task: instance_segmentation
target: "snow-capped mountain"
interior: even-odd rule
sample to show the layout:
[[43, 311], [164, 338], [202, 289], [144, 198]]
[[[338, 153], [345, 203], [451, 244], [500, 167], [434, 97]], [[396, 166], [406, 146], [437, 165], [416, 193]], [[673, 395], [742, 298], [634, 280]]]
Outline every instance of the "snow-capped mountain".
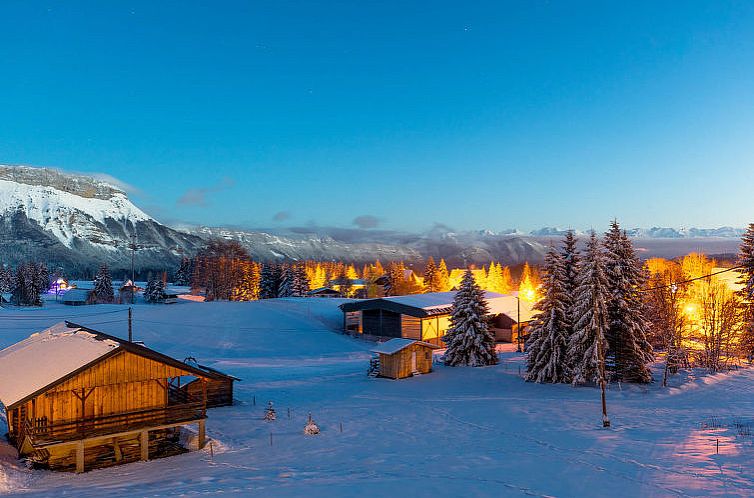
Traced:
[[174, 230], [159, 223], [134, 205], [122, 190], [105, 182], [84, 176], [63, 173], [55, 170], [42, 168], [0, 166], [0, 260], [13, 264], [27, 258], [42, 259], [53, 265], [58, 265], [75, 270], [89, 270], [103, 261], [117, 268], [130, 267], [129, 246], [132, 234], [136, 236], [139, 252], [137, 267], [161, 268], [168, 264], [172, 267], [182, 253], [193, 253], [202, 242], [201, 238]]
[[[253, 230], [205, 227], [172, 228], [160, 223], [132, 203], [123, 189], [101, 180], [51, 169], [0, 165], [0, 263], [16, 264], [28, 257], [45, 261], [51, 266], [61, 266], [77, 273], [90, 272], [104, 261], [117, 271], [130, 268], [131, 254], [129, 246], [135, 233], [138, 249], [135, 260], [136, 270], [172, 270], [183, 255], [192, 256], [209, 238], [220, 237], [239, 241], [256, 260], [340, 260], [357, 262], [403, 260], [410, 265], [432, 255], [435, 259], [444, 258], [450, 266], [479, 265], [493, 260], [510, 265], [541, 262], [551, 239], [564, 235], [564, 229], [549, 227], [524, 234], [515, 229], [495, 232], [491, 230], [458, 231], [440, 224], [421, 234], [373, 229], [369, 230], [313, 227], [267, 230]], [[726, 227], [715, 229], [676, 229], [656, 228], [634, 229], [628, 233], [635, 238], [654, 239], [714, 238], [731, 241], [740, 237], [742, 230]]]

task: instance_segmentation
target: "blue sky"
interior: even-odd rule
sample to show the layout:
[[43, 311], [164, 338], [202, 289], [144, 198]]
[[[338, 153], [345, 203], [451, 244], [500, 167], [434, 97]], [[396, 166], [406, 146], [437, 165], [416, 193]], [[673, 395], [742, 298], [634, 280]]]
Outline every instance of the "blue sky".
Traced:
[[420, 230], [439, 222], [458, 229], [531, 229], [548, 225], [603, 228], [615, 216], [627, 226], [742, 226], [754, 219], [754, 2], [502, 2], [141, 2], [5, 1], [0, 6], [0, 163], [58, 167], [64, 170], [107, 173], [134, 187], [133, 199], [159, 220], [262, 227], [301, 225], [352, 226], [359, 215], [382, 228]]

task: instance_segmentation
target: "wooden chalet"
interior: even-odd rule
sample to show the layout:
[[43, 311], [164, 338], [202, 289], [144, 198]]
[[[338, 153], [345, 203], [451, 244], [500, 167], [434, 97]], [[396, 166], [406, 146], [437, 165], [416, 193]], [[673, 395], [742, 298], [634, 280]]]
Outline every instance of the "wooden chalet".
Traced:
[[309, 297], [328, 298], [337, 298], [342, 297], [339, 291], [329, 287], [322, 287], [308, 291], [306, 295]]
[[[342, 304], [340, 308], [343, 312], [343, 329], [347, 332], [380, 338], [404, 338], [427, 342], [439, 346], [445, 346], [441, 339], [450, 327], [450, 317], [455, 292], [441, 292], [360, 300]], [[519, 331], [533, 318], [534, 312], [531, 304], [523, 300], [519, 301], [516, 293], [503, 295], [486, 291], [485, 295], [490, 311], [489, 323], [497, 341], [510, 342], [517, 341]]]
[[401, 338], [394, 338], [381, 344], [372, 351], [379, 355], [379, 376], [395, 379], [399, 379], [421, 374], [426, 374], [432, 372], [433, 350], [440, 347], [426, 342]]
[[64, 305], [77, 306], [95, 304], [95, 299], [93, 289], [77, 288], [71, 288], [63, 293], [60, 299]]
[[[80, 472], [91, 469], [174, 454], [186, 451], [179, 443], [181, 428], [195, 424], [199, 449], [205, 445], [205, 424], [209, 385], [228, 381], [228, 376], [206, 368], [198, 368], [167, 356], [141, 345], [65, 321], [0, 351], [0, 401], [6, 410], [9, 439], [23, 456], [43, 467]], [[195, 388], [184, 389], [195, 381]]]

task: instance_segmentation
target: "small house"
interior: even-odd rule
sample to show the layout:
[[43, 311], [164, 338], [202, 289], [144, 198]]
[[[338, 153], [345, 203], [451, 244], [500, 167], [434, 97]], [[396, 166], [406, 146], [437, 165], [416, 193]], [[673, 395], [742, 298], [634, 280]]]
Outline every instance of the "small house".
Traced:
[[[405, 295], [352, 301], [339, 306], [343, 313], [343, 331], [355, 334], [361, 334], [375, 338], [404, 338], [427, 342], [443, 347], [442, 338], [449, 328], [453, 302], [456, 292], [445, 292]], [[517, 293], [503, 295], [491, 292], [485, 292], [485, 297], [490, 313], [488, 317], [489, 326], [497, 341], [514, 342], [518, 341], [518, 330], [526, 326], [532, 319], [535, 312], [531, 304], [523, 299], [519, 300]]]
[[[59, 470], [73, 470], [77, 472], [129, 462], [177, 454], [187, 451], [179, 442], [184, 428], [193, 424], [197, 427], [196, 445], [204, 447], [206, 410], [208, 405], [207, 386], [210, 382], [225, 382], [227, 377], [215, 371], [195, 367], [138, 344], [65, 321], [0, 351], [0, 406], [4, 406], [10, 441], [22, 456], [43, 467]], [[197, 381], [191, 390], [181, 388]]]
[[337, 298], [342, 297], [339, 291], [329, 287], [321, 287], [316, 289], [310, 290], [307, 294], [308, 297], [329, 298]]
[[68, 290], [61, 296], [61, 300], [65, 305], [76, 306], [94, 304], [95, 302], [93, 289], [73, 288]]
[[202, 389], [206, 390], [207, 407], [212, 408], [233, 405], [234, 399], [233, 394], [234, 382], [241, 380], [237, 377], [221, 372], [211, 367], [197, 363], [196, 358], [191, 357], [184, 359], [184, 363], [188, 364], [205, 372], [210, 375], [206, 381], [206, 386], [202, 386], [202, 383], [195, 380], [181, 387], [189, 395], [198, 396], [202, 395]]
[[136, 302], [136, 297], [138, 292], [142, 290], [141, 288], [133, 283], [129, 278], [128, 280], [124, 281], [119, 290], [119, 302], [122, 304], [132, 304]]
[[433, 350], [440, 347], [426, 342], [400, 338], [395, 338], [380, 344], [377, 348], [371, 350], [379, 355], [379, 376], [395, 379], [399, 379], [421, 374], [426, 374], [432, 372]]

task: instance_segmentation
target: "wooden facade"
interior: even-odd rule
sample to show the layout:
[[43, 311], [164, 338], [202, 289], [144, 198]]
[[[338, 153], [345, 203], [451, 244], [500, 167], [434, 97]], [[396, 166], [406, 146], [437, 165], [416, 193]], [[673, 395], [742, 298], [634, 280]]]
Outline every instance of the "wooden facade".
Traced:
[[394, 350], [390, 350], [390, 344], [393, 340], [384, 344], [388, 348], [384, 350], [378, 349], [375, 350], [379, 356], [380, 364], [379, 376], [394, 379], [400, 379], [409, 377], [419, 374], [426, 374], [432, 372], [433, 354], [433, 350], [438, 347], [425, 342], [417, 341], [406, 341], [405, 346], [399, 347]]
[[[452, 310], [452, 293], [431, 293], [429, 294], [370, 299], [346, 303], [340, 306], [343, 313], [343, 328], [345, 332], [377, 338], [401, 338], [419, 340], [443, 347], [442, 338], [450, 327], [450, 317]], [[522, 304], [520, 311], [516, 295], [490, 295], [487, 302], [495, 304], [489, 316], [490, 329], [498, 341], [511, 342], [517, 339], [517, 319], [521, 319], [521, 324], [524, 328], [534, 314], [529, 304]]]
[[[178, 431], [185, 425], [196, 424], [199, 448], [204, 445], [206, 409], [219, 401], [226, 402], [228, 394], [227, 382], [231, 383], [230, 398], [232, 403], [232, 378], [218, 372], [199, 369], [141, 346], [72, 324], [66, 324], [73, 332], [57, 331], [60, 335], [83, 333], [92, 341], [108, 341], [111, 347], [87, 363], [6, 406], [10, 441], [18, 448], [20, 454], [47, 468], [81, 471], [130, 461], [168, 455], [184, 451], [177, 443]], [[32, 360], [34, 351], [23, 350]], [[21, 365], [16, 361], [12, 368], [18, 369]], [[25, 367], [34, 370], [34, 363]]]

